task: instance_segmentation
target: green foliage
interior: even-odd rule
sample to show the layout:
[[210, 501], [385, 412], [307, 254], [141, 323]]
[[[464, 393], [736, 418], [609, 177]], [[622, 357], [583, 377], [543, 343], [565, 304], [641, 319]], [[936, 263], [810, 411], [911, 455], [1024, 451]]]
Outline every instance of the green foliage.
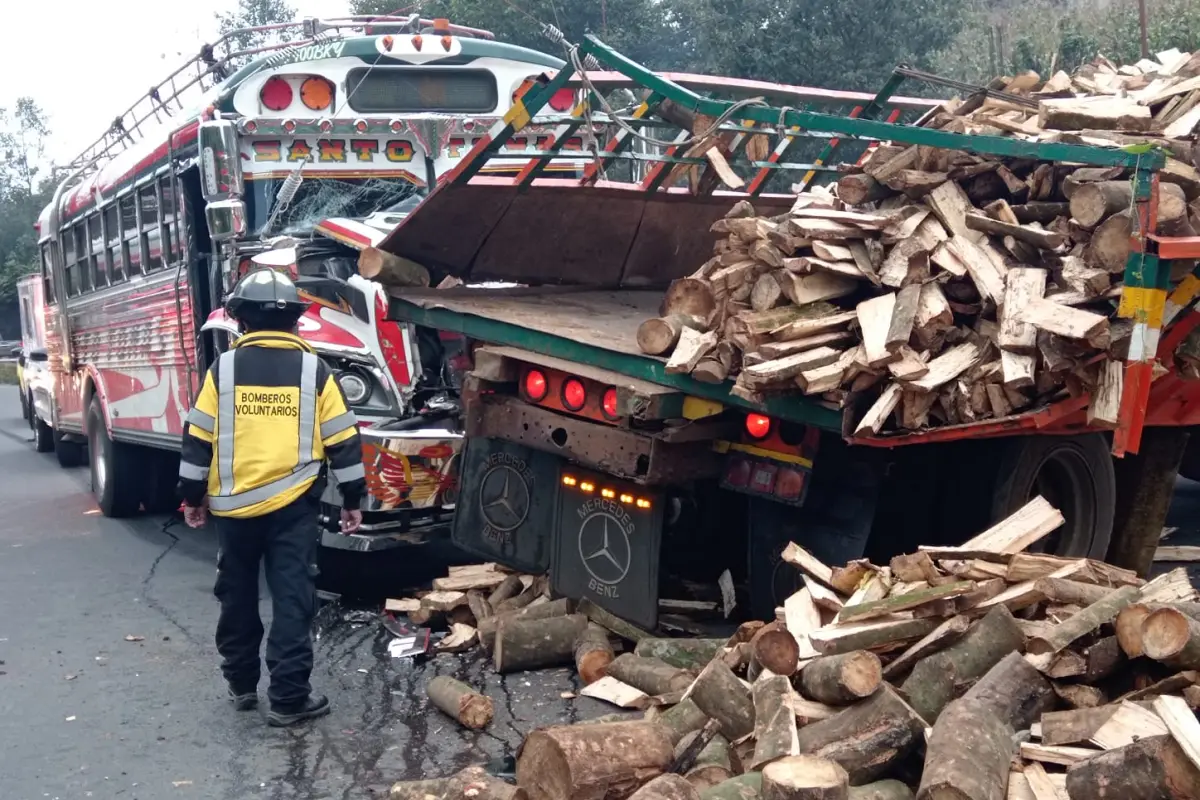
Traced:
[[0, 108], [0, 335], [11, 337], [19, 328], [16, 307], [16, 284], [20, 277], [36, 270], [39, 263], [35, 224], [40, 211], [49, 200], [53, 187], [42, 181], [42, 166], [44, 162], [44, 142], [49, 134], [45, 115], [32, 98], [23, 97], [10, 109]]
[[[237, 10], [216, 14], [219, 32], [223, 35], [246, 28], [255, 27], [293, 21], [296, 14], [295, 10], [283, 0], [239, 0]], [[243, 31], [232, 36], [229, 43], [229, 52], [259, 47], [277, 41], [278, 37], [270, 33]], [[234, 66], [238, 65], [245, 59], [237, 59]]]

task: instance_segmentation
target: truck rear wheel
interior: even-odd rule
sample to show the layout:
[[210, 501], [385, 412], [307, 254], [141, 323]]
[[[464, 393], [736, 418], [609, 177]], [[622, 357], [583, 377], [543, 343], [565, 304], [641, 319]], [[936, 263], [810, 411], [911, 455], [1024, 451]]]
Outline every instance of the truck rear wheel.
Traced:
[[1107, 438], [1101, 434], [1084, 434], [1076, 436], [1042, 436], [1013, 439], [1003, 443], [999, 454], [997, 483], [992, 499], [992, 518], [997, 521], [1014, 512], [1031, 499], [1040, 495], [1063, 513], [1066, 523], [1030, 549], [1038, 552], [1068, 557], [1105, 558], [1112, 533], [1116, 488], [1115, 473]]
[[140, 501], [140, 487], [135, 479], [136, 475], [135, 453], [130, 446], [110, 439], [106, 429], [99, 400], [94, 398], [89, 410], [88, 429], [92, 491], [103, 514], [109, 517], [126, 517], [137, 513]]

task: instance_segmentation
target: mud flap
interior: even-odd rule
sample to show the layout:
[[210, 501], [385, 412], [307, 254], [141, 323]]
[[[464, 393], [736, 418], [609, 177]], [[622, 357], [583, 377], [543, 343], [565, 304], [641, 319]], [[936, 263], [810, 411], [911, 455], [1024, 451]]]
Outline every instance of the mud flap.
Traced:
[[478, 556], [524, 572], [543, 573], [549, 569], [556, 508], [560, 458], [515, 444], [486, 437], [474, 437], [467, 440], [460, 462], [460, 501], [456, 507], [451, 540], [460, 548]]
[[749, 505], [749, 578], [752, 613], [773, 615], [774, 609], [804, 584], [800, 571], [780, 560], [780, 552], [793, 540], [829, 566], [837, 566], [863, 556], [868, 542], [883, 480], [883, 465], [875, 453], [851, 449], [840, 443], [823, 444], [815, 466], [805, 504], [799, 508], [760, 498], [751, 498]]

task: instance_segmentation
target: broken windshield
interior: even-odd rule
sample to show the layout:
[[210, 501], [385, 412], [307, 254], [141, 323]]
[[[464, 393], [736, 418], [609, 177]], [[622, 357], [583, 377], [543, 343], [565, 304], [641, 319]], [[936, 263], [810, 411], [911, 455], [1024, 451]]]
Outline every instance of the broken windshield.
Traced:
[[407, 181], [393, 178], [337, 178], [326, 174], [319, 177], [306, 176], [290, 205], [279, 213], [268, 232], [265, 228], [284, 178], [255, 179], [247, 182], [246, 194], [251, 236], [308, 235], [320, 221], [333, 217], [363, 218], [377, 212], [391, 211], [402, 215], [411, 210], [423, 195], [424, 189]]

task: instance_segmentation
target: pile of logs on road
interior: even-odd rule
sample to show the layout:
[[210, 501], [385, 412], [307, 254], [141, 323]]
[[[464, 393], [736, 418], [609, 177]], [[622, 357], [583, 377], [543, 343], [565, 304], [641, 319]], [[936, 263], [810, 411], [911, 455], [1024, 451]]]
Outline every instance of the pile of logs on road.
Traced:
[[[744, 199], [711, 227], [717, 237], [712, 258], [668, 289], [657, 316], [637, 331], [641, 351], [668, 358], [666, 370], [716, 384], [733, 378], [732, 393], [755, 402], [777, 393], [806, 394], [845, 412], [856, 436], [1004, 418], [1069, 397], [1089, 396], [1087, 419], [1099, 427], [1115, 427], [1134, 322], [1116, 316], [1130, 244], [1133, 201], [1129, 170], [977, 156], [961, 151], [885, 142], [871, 148], [859, 165], [843, 165], [837, 186], [801, 192], [789, 213], [764, 218]], [[1000, 81], [1007, 99], [977, 97], [948, 101], [918, 123], [941, 130], [1113, 147], [1139, 142], [1162, 146], [1172, 154], [1160, 174], [1158, 233], [1193, 236], [1200, 228], [1200, 174], [1191, 161], [1191, 133], [1200, 115], [1200, 56], [1183, 60], [1169, 77], [1139, 69], [1145, 98], [1077, 97], [1075, 91], [1096, 85], [1091, 78], [1060, 73], [1046, 82], [1031, 73]], [[1179, 123], [1164, 133], [1157, 117], [1163, 103], [1182, 110]], [[1200, 373], [1199, 347], [1180, 353], [1184, 366]], [[1175, 262], [1172, 285], [1186, 277], [1196, 264]], [[1112, 104], [1136, 106], [1145, 114], [1110, 113]], [[1114, 85], [1136, 82], [1113, 67]], [[1092, 64], [1089, 73], [1107, 75], [1107, 66]]]
[[[540, 664], [577, 664], [582, 694], [602, 698], [625, 710], [611, 717], [532, 730], [518, 751], [515, 786], [473, 768], [448, 778], [395, 784], [390, 797], [502, 800], [848, 800], [1008, 800], [1136, 800], [1200, 798], [1200, 725], [1193, 710], [1200, 704], [1200, 598], [1181, 568], [1146, 582], [1133, 573], [1104, 563], [1028, 552], [1064, 523], [1061, 513], [1040, 497], [959, 547], [923, 547], [882, 567], [862, 559], [832, 568], [793, 542], [782, 557], [805, 577], [805, 586], [778, 608], [775, 620], [744, 623], [730, 639], [662, 639], [583, 601], [551, 617], [521, 620], [521, 610], [501, 621], [490, 649], [502, 659], [508, 630], [520, 630], [521, 652], [552, 652]], [[428, 686], [435, 705], [467, 726], [480, 695], [466, 685], [439, 676]]]

